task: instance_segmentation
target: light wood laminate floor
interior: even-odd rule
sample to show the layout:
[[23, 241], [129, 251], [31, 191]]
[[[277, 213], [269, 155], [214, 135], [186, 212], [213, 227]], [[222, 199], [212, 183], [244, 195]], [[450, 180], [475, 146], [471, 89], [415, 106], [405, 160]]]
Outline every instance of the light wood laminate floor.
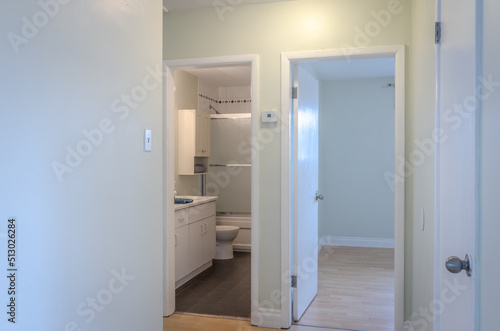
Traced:
[[[327, 329], [333, 330], [394, 331], [393, 323], [394, 293], [394, 250], [382, 248], [368, 248], [324, 246], [319, 255], [319, 291], [315, 299], [297, 325], [293, 325], [289, 330], [294, 331], [319, 331]], [[177, 314], [164, 319], [164, 330], [181, 331], [269, 331], [274, 329], [253, 327], [248, 320], [242, 320]]]
[[[223, 318], [199, 316], [179, 314], [176, 313], [169, 317], [164, 318], [163, 329], [165, 331], [271, 331], [276, 329], [257, 327], [251, 326], [250, 321], [246, 320], [229, 319]], [[337, 330], [339, 329], [310, 327], [306, 326], [293, 325], [289, 330], [292, 331], [314, 331]]]
[[297, 324], [304, 325], [331, 327], [344, 329], [370, 331], [394, 331], [394, 250], [386, 248], [369, 248], [324, 246], [319, 255], [319, 275], [318, 284], [319, 290], [315, 299]]

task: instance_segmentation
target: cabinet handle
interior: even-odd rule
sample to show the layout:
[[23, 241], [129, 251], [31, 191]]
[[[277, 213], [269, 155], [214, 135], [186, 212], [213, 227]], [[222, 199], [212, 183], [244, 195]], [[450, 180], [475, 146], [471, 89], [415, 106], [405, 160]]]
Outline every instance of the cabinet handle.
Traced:
[[203, 223], [204, 231], [204, 233], [207, 233], [208, 231], [208, 224], [207, 223]]
[[175, 238], [174, 236], [175, 240], [175, 246], [178, 246], [179, 244], [178, 239], [178, 235], [179, 234], [175, 233]]
[[204, 233], [204, 224], [200, 224], [201, 234], [202, 236]]
[[186, 219], [187, 218], [179, 218], [178, 221], [179, 219], [179, 223], [185, 223]]

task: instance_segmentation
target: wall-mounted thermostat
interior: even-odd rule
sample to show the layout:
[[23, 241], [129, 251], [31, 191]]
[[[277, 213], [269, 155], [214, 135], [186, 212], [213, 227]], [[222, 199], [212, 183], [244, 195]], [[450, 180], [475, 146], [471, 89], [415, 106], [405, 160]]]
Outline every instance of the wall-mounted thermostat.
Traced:
[[277, 111], [264, 111], [263, 113], [262, 111], [262, 116], [261, 121], [264, 122], [277, 122]]

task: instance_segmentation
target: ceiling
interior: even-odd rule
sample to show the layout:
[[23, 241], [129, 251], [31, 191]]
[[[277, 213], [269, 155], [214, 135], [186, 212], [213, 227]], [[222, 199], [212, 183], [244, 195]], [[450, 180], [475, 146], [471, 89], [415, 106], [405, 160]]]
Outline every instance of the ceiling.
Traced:
[[251, 68], [248, 64], [244, 66], [236, 66], [214, 67], [195, 67], [183, 68], [181, 69], [191, 74], [196, 76], [200, 79], [206, 82], [218, 87], [239, 86], [251, 86]]
[[[164, 11], [171, 11], [189, 9], [214, 7], [214, 0], [163, 0], [163, 5]], [[240, 0], [238, 1], [221, 1], [222, 4], [227, 3], [229, 7], [233, 2], [238, 4], [232, 5], [235, 7], [246, 4], [250, 4], [267, 3], [274, 2], [293, 1], [295, 0]]]

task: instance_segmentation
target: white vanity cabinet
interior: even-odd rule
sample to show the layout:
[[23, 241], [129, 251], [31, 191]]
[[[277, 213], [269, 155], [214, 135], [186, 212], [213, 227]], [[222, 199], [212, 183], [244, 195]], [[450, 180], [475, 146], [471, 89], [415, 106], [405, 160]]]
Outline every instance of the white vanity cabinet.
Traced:
[[215, 201], [212, 201], [204, 203], [200, 203], [191, 207], [186, 206], [175, 211], [175, 274], [176, 288], [187, 282], [195, 276], [208, 268], [212, 265], [212, 259], [215, 258], [216, 238], [216, 216], [215, 218], [216, 208]]
[[188, 209], [181, 209], [175, 212], [175, 242], [175, 282], [187, 275], [191, 272], [190, 268], [189, 253], [189, 223], [188, 225], [189, 216]]

